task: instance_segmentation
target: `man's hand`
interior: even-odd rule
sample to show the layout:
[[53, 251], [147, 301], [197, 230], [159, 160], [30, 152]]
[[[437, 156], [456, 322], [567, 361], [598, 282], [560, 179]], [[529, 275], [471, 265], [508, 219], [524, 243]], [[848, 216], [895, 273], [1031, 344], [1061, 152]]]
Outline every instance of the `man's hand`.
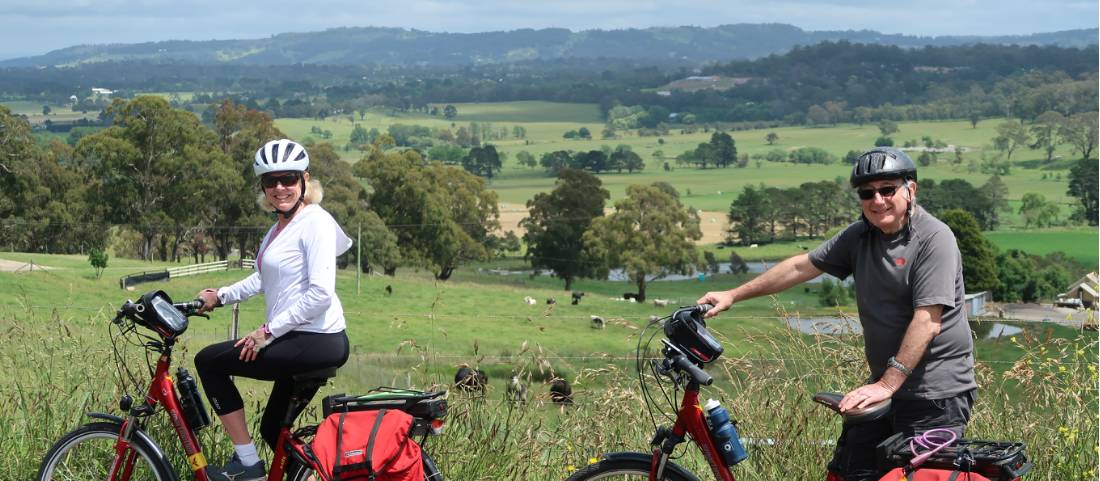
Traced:
[[730, 308], [734, 302], [734, 297], [731, 291], [712, 291], [706, 293], [696, 301], [696, 304], [710, 304], [715, 307], [704, 314], [705, 319], [712, 317]]
[[842, 414], [849, 410], [862, 408], [891, 398], [898, 388], [891, 386], [881, 380], [877, 382], [862, 386], [846, 394], [842, 399], [838, 406]]
[[263, 325], [236, 342], [233, 347], [242, 347], [239, 359], [245, 362], [249, 362], [253, 361], [257, 358], [260, 351], [269, 344], [273, 338], [265, 332]]
[[199, 313], [205, 313], [213, 310], [218, 307], [219, 301], [217, 294], [217, 289], [208, 288], [201, 291], [197, 294], [198, 298], [202, 299], [204, 303], [202, 307], [200, 308]]

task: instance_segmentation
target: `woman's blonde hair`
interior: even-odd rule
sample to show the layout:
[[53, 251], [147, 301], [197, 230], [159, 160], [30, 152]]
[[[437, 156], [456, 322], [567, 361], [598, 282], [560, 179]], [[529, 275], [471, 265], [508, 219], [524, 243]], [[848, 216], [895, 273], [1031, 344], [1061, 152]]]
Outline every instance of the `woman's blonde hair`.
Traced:
[[[323, 187], [319, 181], [311, 178], [308, 182], [305, 194], [303, 200], [303, 204], [307, 205], [312, 204], [319, 204], [323, 198]], [[271, 205], [263, 191], [261, 191], [258, 196], [257, 201], [260, 208], [266, 212], [275, 212], [275, 207]]]

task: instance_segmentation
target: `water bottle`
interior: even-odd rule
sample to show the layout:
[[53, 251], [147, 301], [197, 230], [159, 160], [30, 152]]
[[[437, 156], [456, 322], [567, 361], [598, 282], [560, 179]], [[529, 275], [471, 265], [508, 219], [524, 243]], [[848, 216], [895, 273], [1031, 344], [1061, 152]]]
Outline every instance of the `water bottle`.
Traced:
[[185, 368], [181, 367], [177, 370], [176, 382], [180, 400], [180, 408], [183, 413], [184, 419], [192, 431], [196, 432], [209, 425], [211, 421], [204, 405], [196, 383], [194, 379]]
[[704, 405], [704, 409], [707, 413], [707, 419], [714, 442], [724, 461], [728, 466], [732, 466], [746, 459], [748, 455], [740, 439], [739, 434], [734, 423], [730, 421], [728, 412], [717, 400], [711, 399]]

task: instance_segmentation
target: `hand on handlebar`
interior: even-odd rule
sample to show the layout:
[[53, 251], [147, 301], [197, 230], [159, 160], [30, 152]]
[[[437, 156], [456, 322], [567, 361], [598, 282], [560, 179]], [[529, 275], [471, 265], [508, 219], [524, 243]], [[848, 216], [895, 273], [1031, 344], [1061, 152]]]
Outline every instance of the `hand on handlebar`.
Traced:
[[712, 291], [706, 293], [696, 301], [696, 304], [709, 304], [715, 306], [704, 314], [704, 318], [710, 318], [725, 310], [729, 309], [734, 304], [734, 298], [731, 291]]
[[220, 301], [217, 295], [217, 289], [207, 288], [199, 292], [196, 297], [204, 302], [204, 305], [199, 309], [198, 313], [204, 313], [209, 312], [220, 306]]

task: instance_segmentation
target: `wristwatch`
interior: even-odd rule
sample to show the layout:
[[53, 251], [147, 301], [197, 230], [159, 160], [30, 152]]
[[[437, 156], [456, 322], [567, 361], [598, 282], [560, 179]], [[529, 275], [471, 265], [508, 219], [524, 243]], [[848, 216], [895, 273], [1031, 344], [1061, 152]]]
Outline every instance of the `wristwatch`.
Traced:
[[897, 360], [895, 356], [891, 356], [887, 361], [887, 366], [895, 369], [907, 376], [912, 375], [912, 370]]

